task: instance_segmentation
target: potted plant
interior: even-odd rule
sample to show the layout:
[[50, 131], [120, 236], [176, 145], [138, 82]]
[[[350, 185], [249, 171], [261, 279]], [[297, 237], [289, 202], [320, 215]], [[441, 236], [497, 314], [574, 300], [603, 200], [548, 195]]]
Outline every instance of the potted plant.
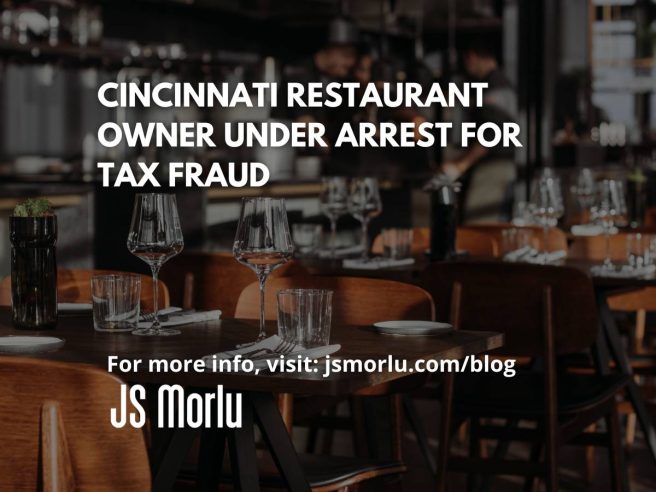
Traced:
[[10, 220], [11, 261], [12, 321], [17, 329], [41, 330], [55, 328], [57, 321], [57, 276], [56, 257], [57, 219], [48, 200], [41, 198], [27, 200], [16, 206]]

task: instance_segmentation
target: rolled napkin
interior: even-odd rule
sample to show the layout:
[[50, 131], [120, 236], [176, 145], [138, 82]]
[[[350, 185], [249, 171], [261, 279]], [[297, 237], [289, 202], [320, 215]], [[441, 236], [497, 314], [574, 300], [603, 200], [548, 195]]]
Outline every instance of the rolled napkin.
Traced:
[[528, 246], [508, 253], [504, 256], [504, 260], [510, 262], [522, 262], [534, 264], [549, 264], [556, 263], [567, 257], [567, 252], [563, 250], [554, 251], [546, 253], [546, 262], [544, 258], [544, 253], [538, 251]]
[[[570, 231], [573, 235], [578, 236], [595, 236], [604, 234], [604, 229], [602, 225], [596, 224], [582, 224], [580, 225], [575, 225], [571, 227]], [[619, 230], [615, 227], [610, 228], [610, 234], [617, 234]]]
[[[169, 306], [171, 307], [163, 308], [158, 310], [158, 316], [161, 318], [170, 314], [182, 311], [183, 309], [180, 307]], [[152, 320], [153, 313], [145, 313], [140, 316], [140, 321], [145, 321]]]
[[[159, 312], [160, 320], [160, 325], [163, 327], [167, 327], [212, 321], [218, 321], [222, 314], [221, 310], [184, 312], [176, 315], [176, 311], [170, 311], [168, 313], [164, 310]], [[153, 320], [150, 318], [144, 321], [143, 317], [138, 324], [138, 328], [149, 328], [152, 324]], [[180, 307], [176, 310], [180, 312]]]
[[341, 345], [337, 344], [316, 347], [307, 349], [301, 345], [285, 343], [282, 338], [277, 335], [273, 335], [253, 344], [239, 347], [235, 349], [215, 354], [208, 355], [203, 358], [207, 369], [212, 369], [212, 361], [215, 359], [234, 359], [238, 354], [253, 361], [255, 368], [263, 369], [268, 367], [267, 360], [278, 358], [281, 356], [305, 357], [313, 359], [319, 359], [336, 352], [341, 349]]
[[[546, 253], [546, 263], [549, 264], [555, 263], [567, 257], [567, 252], [563, 250], [559, 250]], [[544, 253], [540, 252], [538, 254], [522, 260], [529, 263], [533, 263], [537, 264], [544, 263], [543, 254]]]
[[378, 257], [367, 259], [345, 259], [342, 263], [343, 268], [347, 269], [370, 270], [374, 270], [411, 265], [415, 263], [415, 259], [413, 258], [395, 259]]
[[533, 248], [529, 246], [525, 246], [518, 249], [507, 253], [503, 256], [505, 261], [514, 262], [520, 261], [524, 257], [528, 256], [529, 257], [535, 254]]
[[[339, 258], [343, 258], [354, 255], [361, 254], [362, 250], [362, 245], [354, 245], [352, 246], [347, 246], [337, 247], [334, 253], [334, 257]], [[330, 248], [324, 248], [317, 251], [316, 253], [319, 258], [325, 259], [329, 259], [333, 257], [333, 254]]]
[[591, 268], [590, 271], [593, 276], [601, 277], [620, 278], [637, 278], [650, 275], [656, 272], [656, 265], [649, 265], [637, 268], [632, 267], [629, 265], [623, 265], [618, 268], [610, 269], [606, 268], [602, 265], [596, 265]]

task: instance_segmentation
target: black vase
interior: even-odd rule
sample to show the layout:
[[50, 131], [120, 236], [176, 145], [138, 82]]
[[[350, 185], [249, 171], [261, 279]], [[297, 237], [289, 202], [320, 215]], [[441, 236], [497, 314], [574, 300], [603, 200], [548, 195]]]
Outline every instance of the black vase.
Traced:
[[429, 256], [432, 261], [439, 261], [451, 259], [456, 256], [456, 234], [458, 217], [457, 216], [456, 195], [453, 187], [445, 185], [432, 190], [431, 197], [431, 234], [430, 251]]
[[17, 329], [35, 330], [54, 329], [57, 322], [57, 275], [56, 256], [57, 224], [56, 215], [41, 217], [10, 217], [11, 265], [12, 309], [12, 322]]

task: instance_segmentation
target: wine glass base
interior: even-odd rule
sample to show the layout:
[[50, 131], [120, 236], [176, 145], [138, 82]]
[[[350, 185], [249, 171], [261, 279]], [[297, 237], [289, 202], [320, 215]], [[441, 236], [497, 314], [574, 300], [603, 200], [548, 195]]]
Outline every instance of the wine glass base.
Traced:
[[132, 332], [133, 335], [144, 336], [167, 336], [178, 335], [182, 332], [180, 330], [165, 328], [156, 329], [150, 328], [142, 328], [144, 329], [139, 329]]

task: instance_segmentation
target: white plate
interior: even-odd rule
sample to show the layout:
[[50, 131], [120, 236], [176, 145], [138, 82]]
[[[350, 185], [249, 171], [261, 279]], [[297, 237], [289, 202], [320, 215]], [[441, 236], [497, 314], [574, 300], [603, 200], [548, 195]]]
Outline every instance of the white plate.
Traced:
[[11, 354], [31, 354], [49, 352], [56, 350], [64, 345], [64, 340], [56, 337], [40, 336], [0, 336], [0, 353]]
[[416, 336], [439, 335], [449, 333], [454, 330], [452, 325], [446, 323], [423, 321], [400, 320], [396, 321], [387, 321], [375, 323], [374, 326], [378, 333], [409, 336]]
[[84, 313], [92, 311], [92, 303], [58, 303], [57, 308], [58, 312], [65, 313]]

